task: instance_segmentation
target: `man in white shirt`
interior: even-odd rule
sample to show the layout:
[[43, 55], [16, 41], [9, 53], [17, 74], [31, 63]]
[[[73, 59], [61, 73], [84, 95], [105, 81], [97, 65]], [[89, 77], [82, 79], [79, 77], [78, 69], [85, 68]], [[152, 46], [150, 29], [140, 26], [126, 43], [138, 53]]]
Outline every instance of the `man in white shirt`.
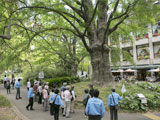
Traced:
[[6, 75], [5, 75], [3, 79], [4, 87], [5, 88], [6, 88], [6, 84], [8, 79]]
[[29, 92], [29, 89], [31, 86], [30, 80], [28, 80], [27, 83], [27, 89]]
[[66, 86], [66, 90], [64, 92], [64, 101], [65, 99], [64, 109], [63, 116], [66, 116], [66, 118], [69, 118], [70, 109], [71, 99], [72, 97], [70, 91], [69, 92], [70, 87], [68, 86]]

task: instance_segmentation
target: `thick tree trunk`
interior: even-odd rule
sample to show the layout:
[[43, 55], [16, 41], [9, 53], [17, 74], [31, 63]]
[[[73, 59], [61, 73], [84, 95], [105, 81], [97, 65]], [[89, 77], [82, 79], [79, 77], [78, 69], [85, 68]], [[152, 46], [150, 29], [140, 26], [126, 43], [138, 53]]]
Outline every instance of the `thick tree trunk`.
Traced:
[[91, 54], [90, 52], [91, 57], [92, 73], [92, 80], [93, 84], [104, 85], [109, 83], [113, 80], [112, 79], [110, 68], [109, 53], [109, 51], [103, 49], [99, 50], [101, 49], [94, 49], [93, 49]]
[[76, 64], [72, 64], [71, 67], [71, 72], [72, 76], [76, 76], [77, 75], [78, 65]]

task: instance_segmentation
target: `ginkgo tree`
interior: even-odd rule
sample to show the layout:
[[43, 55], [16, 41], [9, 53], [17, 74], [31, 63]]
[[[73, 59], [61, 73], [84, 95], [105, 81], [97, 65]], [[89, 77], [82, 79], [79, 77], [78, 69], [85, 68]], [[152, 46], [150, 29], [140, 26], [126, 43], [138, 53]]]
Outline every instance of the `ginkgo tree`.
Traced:
[[[25, 0], [18, 0], [20, 4], [18, 11], [22, 11], [27, 10], [33, 13], [33, 17], [38, 15], [40, 18], [44, 16], [49, 16], [45, 18], [48, 22], [50, 19], [50, 25], [45, 29], [45, 20], [42, 26], [42, 30], [39, 31], [37, 30], [38, 33], [43, 32], [43, 30], [52, 30], [68, 31], [80, 38], [84, 46], [88, 52], [91, 58], [91, 63], [93, 70], [92, 79], [93, 83], [102, 85], [111, 81], [112, 81], [111, 73], [110, 68], [110, 63], [109, 59], [110, 47], [108, 43], [109, 37], [125, 22], [128, 24], [132, 24], [132, 21], [139, 21], [139, 23], [149, 21], [153, 14], [153, 8], [154, 10], [153, 4], [156, 0], [55, 0], [51, 1], [45, 0], [28, 0], [28, 2]], [[58, 23], [54, 23], [55, 16], [60, 18]]]

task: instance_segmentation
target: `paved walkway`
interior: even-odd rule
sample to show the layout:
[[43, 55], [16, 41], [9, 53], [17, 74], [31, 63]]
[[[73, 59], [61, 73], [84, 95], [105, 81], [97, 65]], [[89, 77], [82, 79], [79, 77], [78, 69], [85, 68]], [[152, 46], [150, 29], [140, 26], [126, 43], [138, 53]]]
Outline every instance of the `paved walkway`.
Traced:
[[[1, 84], [0, 87], [0, 94], [2, 94], [8, 98], [14, 106], [16, 106], [19, 111], [24, 115], [31, 120], [52, 120], [54, 119], [53, 116], [50, 116], [49, 111], [45, 112], [43, 112], [42, 107], [42, 105], [38, 105], [37, 103], [34, 103], [34, 107], [35, 111], [27, 111], [25, 107], [28, 103], [28, 99], [26, 97], [27, 93], [27, 89], [24, 87], [21, 88], [21, 93], [22, 99], [18, 100], [15, 99], [15, 96], [16, 90], [12, 90], [11, 92], [12, 93], [7, 95], [5, 90]], [[152, 113], [144, 114], [146, 115], [131, 113], [119, 113], [119, 120], [160, 120], [160, 113], [150, 114]], [[83, 111], [81, 110], [76, 110], [76, 112], [70, 115], [72, 116], [69, 118], [62, 117], [62, 114], [60, 114], [60, 119], [58, 120], [87, 120], [84, 117]], [[109, 113], [107, 112], [104, 120], [109, 120]]]

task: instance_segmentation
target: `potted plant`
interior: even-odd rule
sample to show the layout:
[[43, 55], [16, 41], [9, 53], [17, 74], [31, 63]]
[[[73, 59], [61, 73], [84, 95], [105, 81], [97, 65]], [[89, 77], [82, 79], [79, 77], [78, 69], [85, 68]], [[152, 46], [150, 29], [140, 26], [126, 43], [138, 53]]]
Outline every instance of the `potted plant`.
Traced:
[[147, 38], [149, 37], [148, 34], [145, 34], [144, 37]]
[[153, 35], [154, 37], [157, 36], [158, 36], [158, 32], [155, 32]]

